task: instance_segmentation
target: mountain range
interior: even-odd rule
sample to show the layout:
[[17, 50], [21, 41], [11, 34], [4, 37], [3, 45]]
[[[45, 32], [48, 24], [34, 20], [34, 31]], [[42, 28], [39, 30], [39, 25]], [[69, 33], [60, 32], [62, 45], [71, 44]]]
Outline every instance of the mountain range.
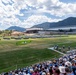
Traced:
[[58, 22], [50, 22], [52, 23], [48, 22], [43, 23], [41, 24], [35, 25], [31, 28], [39, 28], [48, 29], [61, 28], [74, 27], [76, 27], [76, 17], [70, 17], [68, 18]]
[[[73, 28], [71, 27], [76, 28], [76, 17], [70, 17], [68, 18], [67, 18], [61, 21], [57, 22], [46, 22], [41, 24], [35, 25], [32, 27], [30, 28], [42, 28], [46, 30], [49, 29], [62, 28]], [[5, 30], [12, 30], [21, 31], [22, 32], [26, 30], [27, 29], [20, 27], [16, 26], [12, 26], [7, 29]]]
[[17, 26], [12, 26], [6, 29], [7, 30], [14, 30], [22, 32], [26, 30], [27, 29]]

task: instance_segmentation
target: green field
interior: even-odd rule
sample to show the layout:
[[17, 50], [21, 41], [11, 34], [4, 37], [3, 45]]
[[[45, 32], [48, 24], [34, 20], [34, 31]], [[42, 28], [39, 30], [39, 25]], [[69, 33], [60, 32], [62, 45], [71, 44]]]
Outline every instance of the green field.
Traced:
[[70, 36], [66, 36], [62, 37], [64, 36], [59, 37], [49, 38], [42, 38], [30, 39], [32, 38], [28, 39], [24, 40], [25, 39], [19, 40], [10, 40], [12, 39], [8, 40], [4, 40], [1, 38], [3, 40], [0, 40], [0, 73], [3, 72], [4, 72], [16, 69], [17, 68], [22, 68], [26, 66], [29, 66], [36, 63], [48, 60], [52, 60], [51, 59], [60, 57], [61, 55], [55, 52], [48, 49], [49, 47], [53, 47], [55, 45], [59, 45], [59, 49], [60, 47], [61, 49], [64, 44], [66, 48], [65, 49], [65, 53], [68, 49], [68, 46], [72, 47], [71, 48], [71, 50], [76, 48], [76, 36], [74, 35], [68, 35]]

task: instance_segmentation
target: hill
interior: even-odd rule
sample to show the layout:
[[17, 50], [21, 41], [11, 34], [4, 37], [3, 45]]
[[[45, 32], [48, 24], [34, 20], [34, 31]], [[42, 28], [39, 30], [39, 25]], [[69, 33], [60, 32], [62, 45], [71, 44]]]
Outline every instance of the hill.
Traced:
[[76, 17], [70, 17], [68, 18], [58, 22], [50, 22], [52, 23], [48, 22], [43, 23], [41, 24], [35, 25], [31, 28], [41, 28], [46, 29], [57, 28], [61, 28], [66, 27], [64, 28], [69, 27], [76, 27]]
[[7, 30], [12, 30], [21, 31], [22, 32], [26, 30], [27, 29], [20, 27], [16, 26], [12, 26], [6, 29]]

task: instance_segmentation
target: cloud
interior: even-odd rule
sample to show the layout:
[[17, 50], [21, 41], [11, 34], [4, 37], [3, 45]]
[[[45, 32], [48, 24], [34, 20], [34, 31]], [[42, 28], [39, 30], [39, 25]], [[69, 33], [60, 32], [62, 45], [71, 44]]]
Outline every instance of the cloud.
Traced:
[[33, 27], [31, 26], [35, 25], [45, 22], [56, 22], [60, 20], [61, 19], [55, 19], [49, 18], [43, 15], [34, 15], [30, 16], [27, 20], [24, 20], [23, 25], [24, 26], [26, 27], [24, 28]]
[[11, 3], [12, 3], [12, 0], [1, 0], [2, 2], [6, 4]]
[[[0, 0], [0, 23], [3, 28], [5, 25], [6, 23], [6, 27], [10, 26], [15, 25], [26, 27], [30, 27], [36, 24], [42, 23], [45, 22], [52, 22], [57, 21], [62, 19], [62, 17], [69, 16], [76, 16], [76, 3], [66, 3], [62, 2], [59, 0]], [[51, 15], [49, 17], [45, 14], [47, 13]], [[20, 16], [21, 17], [16, 17], [16, 15]], [[21, 10], [24, 10], [24, 12], [22, 11], [21, 13]], [[58, 18], [58, 19], [56, 18], [57, 16]], [[53, 15], [53, 19], [52, 17]], [[2, 26], [3, 24], [4, 26]]]

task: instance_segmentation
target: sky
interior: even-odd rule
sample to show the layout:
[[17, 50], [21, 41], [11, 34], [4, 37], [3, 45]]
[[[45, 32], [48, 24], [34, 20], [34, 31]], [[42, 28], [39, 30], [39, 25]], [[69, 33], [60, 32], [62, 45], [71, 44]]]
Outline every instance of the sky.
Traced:
[[34, 25], [40, 24], [44, 22], [57, 22], [64, 19], [68, 17], [76, 17], [76, 0], [0, 0], [0, 30], [2, 30], [6, 29], [11, 26], [18, 26], [26, 28], [29, 28], [33, 26]]

